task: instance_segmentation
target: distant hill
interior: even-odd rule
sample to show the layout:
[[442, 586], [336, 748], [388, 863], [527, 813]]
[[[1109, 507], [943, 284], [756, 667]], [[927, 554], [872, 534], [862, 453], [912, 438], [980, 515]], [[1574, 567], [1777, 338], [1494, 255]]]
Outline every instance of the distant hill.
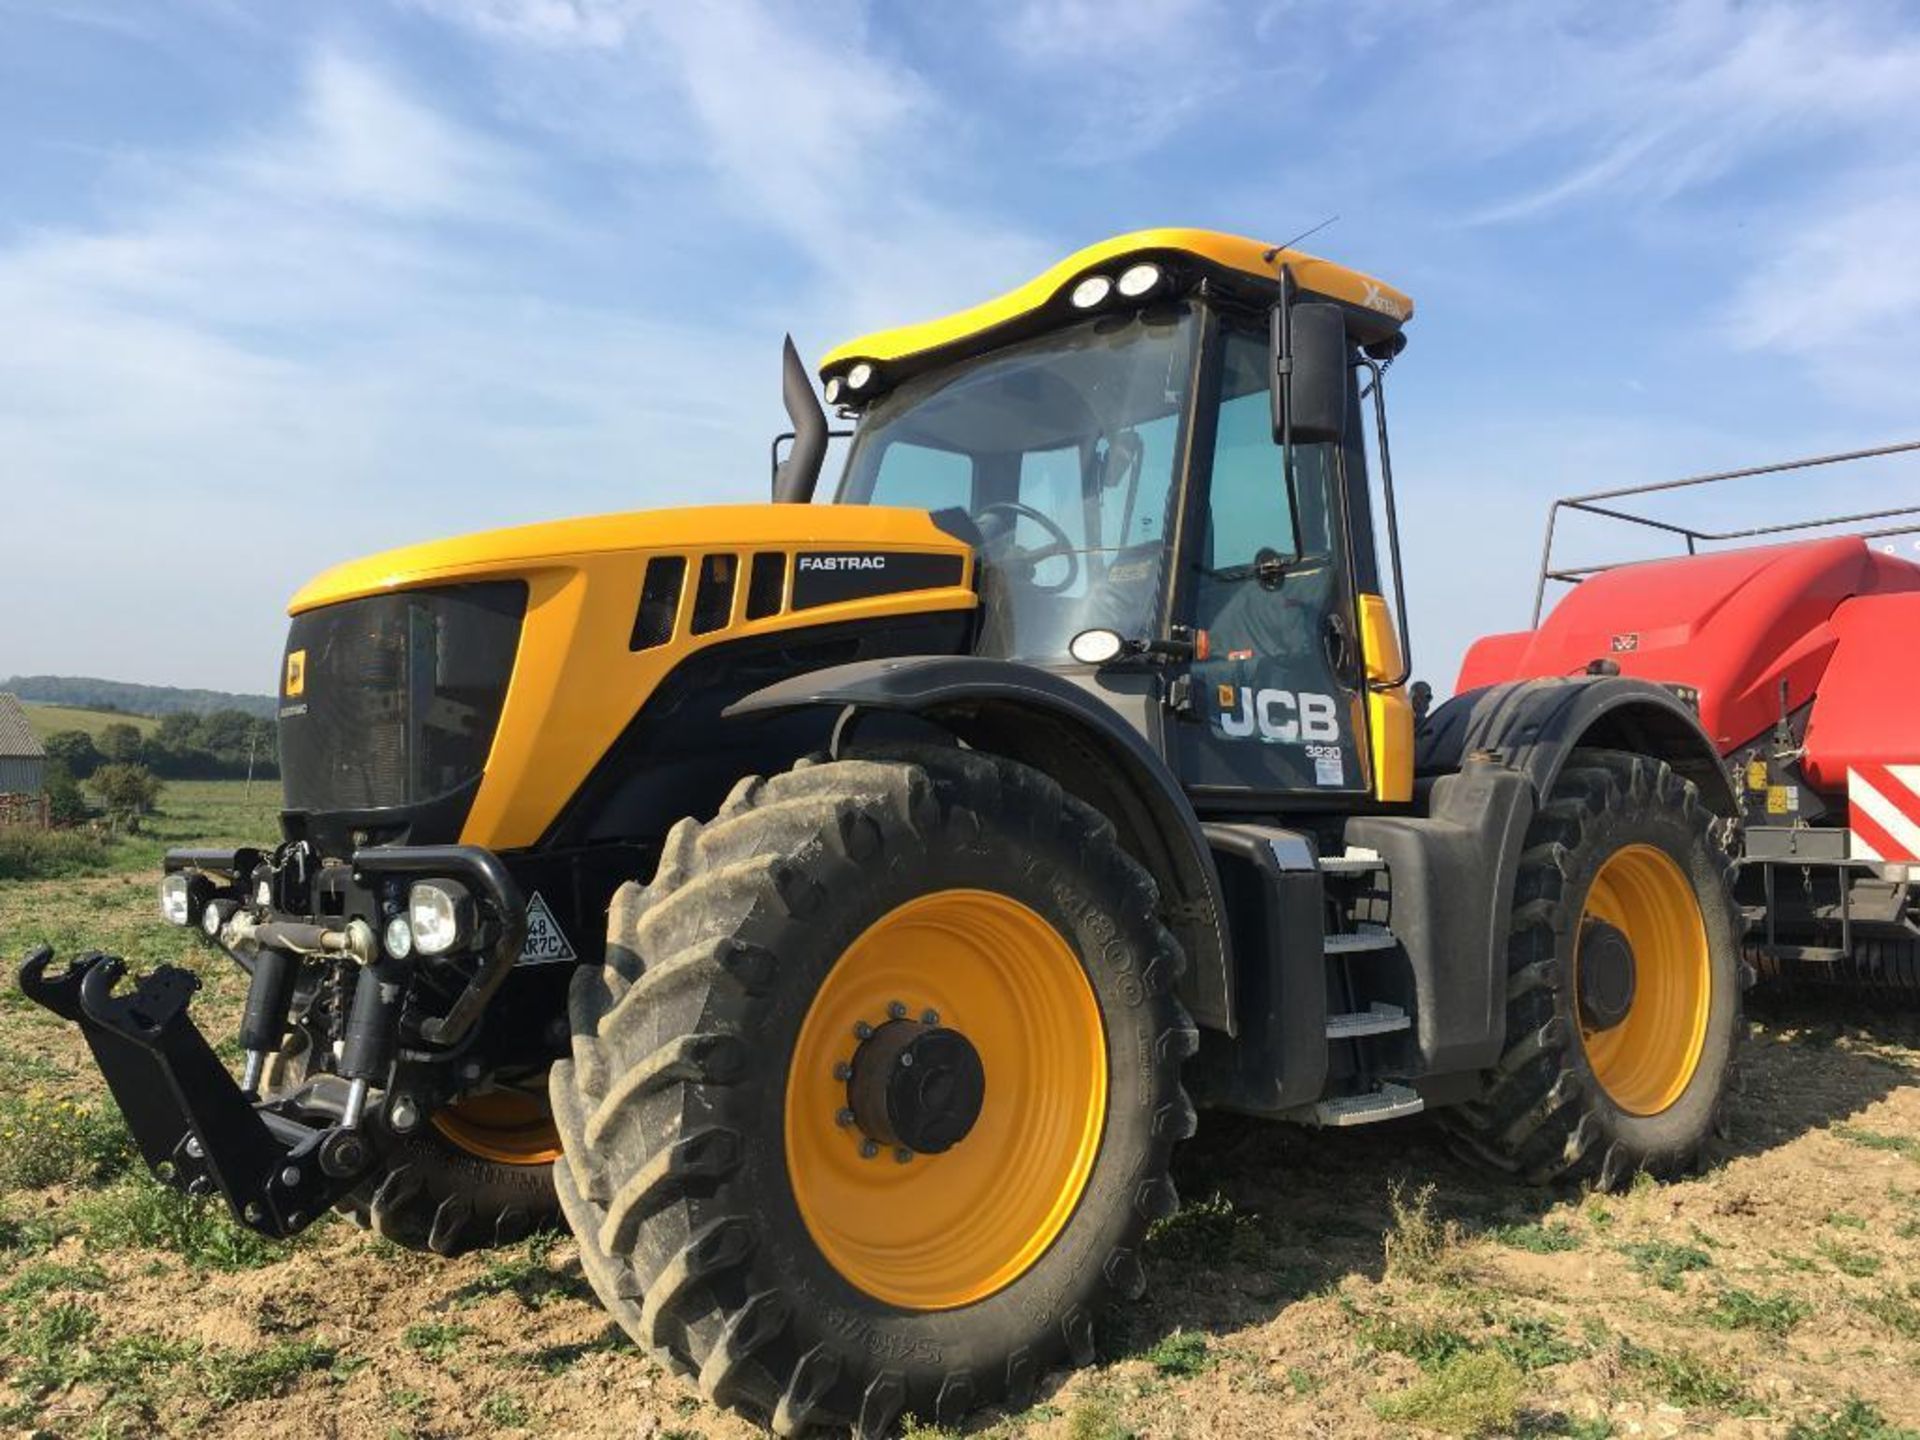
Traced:
[[23, 708], [34, 731], [42, 740], [57, 732], [79, 730], [97, 741], [105, 727], [114, 723], [131, 724], [144, 735], [157, 730], [158, 722], [153, 717], [118, 711], [104, 711], [23, 701]]
[[119, 711], [131, 716], [159, 716], [179, 712], [203, 715], [221, 710], [236, 709], [263, 719], [274, 719], [277, 702], [273, 696], [139, 684], [88, 677], [42, 676], [17, 676], [0, 683], [0, 691], [8, 691], [27, 701], [93, 711]]

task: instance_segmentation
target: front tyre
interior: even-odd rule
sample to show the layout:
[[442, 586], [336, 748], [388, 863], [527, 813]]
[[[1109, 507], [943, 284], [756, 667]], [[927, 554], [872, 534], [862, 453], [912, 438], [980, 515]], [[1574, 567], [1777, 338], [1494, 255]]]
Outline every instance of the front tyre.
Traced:
[[1586, 1179], [1610, 1189], [1640, 1170], [1665, 1178], [1691, 1168], [1715, 1130], [1743, 1031], [1741, 926], [1730, 888], [1731, 864], [1695, 787], [1655, 758], [1598, 749], [1577, 751], [1530, 827], [1516, 880], [1508, 959], [1507, 1048], [1481, 1101], [1447, 1112], [1452, 1128], [1478, 1157], [1536, 1180]]
[[1106, 1303], [1144, 1288], [1138, 1248], [1147, 1225], [1175, 1209], [1168, 1154], [1195, 1123], [1177, 1073], [1198, 1038], [1174, 994], [1181, 953], [1155, 917], [1155, 888], [1101, 817], [1028, 768], [962, 750], [916, 750], [894, 758], [805, 763], [785, 775], [742, 782], [711, 823], [682, 822], [669, 837], [653, 884], [624, 889], [610, 911], [609, 965], [575, 979], [573, 1060], [555, 1068], [551, 1090], [565, 1150], [557, 1185], [595, 1290], [634, 1339], [697, 1380], [705, 1395], [788, 1434], [813, 1424], [882, 1434], [907, 1412], [950, 1424], [980, 1405], [1024, 1403], [1048, 1368], [1092, 1359], [1094, 1318]]

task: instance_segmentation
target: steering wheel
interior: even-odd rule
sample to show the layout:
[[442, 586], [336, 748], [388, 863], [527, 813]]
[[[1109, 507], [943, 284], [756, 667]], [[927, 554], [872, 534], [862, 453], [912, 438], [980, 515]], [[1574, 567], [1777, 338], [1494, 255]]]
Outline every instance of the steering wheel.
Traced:
[[[1037, 593], [1050, 595], [1062, 593], [1073, 585], [1080, 573], [1080, 558], [1071, 538], [1057, 522], [1043, 512], [1021, 502], [995, 502], [982, 507], [975, 517], [976, 523], [999, 511], [1013, 516], [1006, 533], [1006, 540], [1012, 552], [1010, 559], [1026, 569], [1025, 582]], [[1020, 518], [1031, 519], [1049, 534], [1051, 543], [1035, 549], [1025, 549], [1013, 543], [1012, 538]], [[1068, 562], [1064, 577], [1057, 583], [1043, 584], [1032, 578], [1038, 567], [1056, 556], [1064, 556]]]

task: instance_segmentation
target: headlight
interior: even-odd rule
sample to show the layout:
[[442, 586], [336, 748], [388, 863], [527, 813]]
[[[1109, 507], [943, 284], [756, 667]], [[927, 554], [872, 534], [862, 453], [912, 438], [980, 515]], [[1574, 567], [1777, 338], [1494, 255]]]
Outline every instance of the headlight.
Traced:
[[1091, 275], [1078, 282], [1069, 294], [1070, 302], [1075, 308], [1090, 309], [1104, 302], [1113, 290], [1113, 281], [1105, 275]]
[[843, 387], [843, 382], [840, 377], [836, 376], [827, 380], [824, 389], [825, 400], [829, 404], [837, 403]]
[[183, 873], [172, 873], [163, 877], [159, 890], [159, 901], [161, 913], [167, 921], [176, 925], [185, 926], [195, 922], [191, 877]]
[[846, 385], [850, 390], [858, 391], [866, 388], [873, 378], [874, 370], [871, 364], [863, 361], [854, 365], [846, 374]]
[[429, 956], [443, 955], [457, 948], [471, 937], [474, 929], [474, 901], [464, 885], [452, 880], [430, 880], [415, 883], [409, 891], [408, 916], [413, 944], [421, 954]]
[[1163, 274], [1158, 265], [1148, 262], [1143, 262], [1130, 267], [1121, 274], [1117, 283], [1117, 289], [1122, 296], [1129, 298], [1138, 298], [1147, 294], [1159, 285]]
[[406, 959], [414, 949], [414, 937], [407, 915], [394, 915], [384, 928], [384, 946], [389, 956], [395, 959]]
[[202, 911], [200, 924], [203, 931], [209, 939], [218, 940], [225, 925], [238, 908], [235, 902], [229, 900], [215, 899], [207, 902]]

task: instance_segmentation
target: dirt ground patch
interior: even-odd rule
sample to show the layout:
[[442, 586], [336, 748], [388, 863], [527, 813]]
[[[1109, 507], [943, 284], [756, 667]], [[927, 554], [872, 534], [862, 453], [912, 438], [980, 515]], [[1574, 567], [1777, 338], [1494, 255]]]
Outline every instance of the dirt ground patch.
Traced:
[[[1920, 1017], [1873, 1006], [1760, 999], [1727, 1138], [1699, 1178], [1602, 1197], [1497, 1183], [1451, 1157], [1430, 1123], [1324, 1134], [1211, 1116], [1178, 1162], [1185, 1210], [1151, 1239], [1149, 1299], [1106, 1318], [1100, 1366], [1051, 1380], [1031, 1410], [981, 1420], [981, 1433], [1052, 1440], [1429, 1434], [1792, 1436], [1804, 1440], [1920, 1435]], [[267, 1247], [131, 1173], [80, 1042], [7, 986], [0, 1019], [0, 1434], [409, 1437], [528, 1434], [658, 1440], [753, 1435], [627, 1346], [594, 1303], [564, 1237], [446, 1263], [405, 1253], [334, 1217], [288, 1248]], [[203, 959], [187, 938], [154, 920], [151, 874], [0, 885], [0, 953], [16, 957], [37, 941], [116, 948], [142, 961]], [[228, 1034], [242, 992], [236, 980], [204, 965], [208, 1031]]]

